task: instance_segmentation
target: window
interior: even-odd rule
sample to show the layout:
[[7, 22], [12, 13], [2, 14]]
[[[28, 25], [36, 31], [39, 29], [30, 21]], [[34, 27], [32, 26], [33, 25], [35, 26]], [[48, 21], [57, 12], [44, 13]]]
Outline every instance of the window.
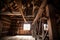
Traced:
[[46, 24], [44, 24], [44, 30], [48, 30], [48, 25]]
[[30, 26], [32, 25], [29, 24], [24, 24], [23, 26], [23, 30], [30, 30]]

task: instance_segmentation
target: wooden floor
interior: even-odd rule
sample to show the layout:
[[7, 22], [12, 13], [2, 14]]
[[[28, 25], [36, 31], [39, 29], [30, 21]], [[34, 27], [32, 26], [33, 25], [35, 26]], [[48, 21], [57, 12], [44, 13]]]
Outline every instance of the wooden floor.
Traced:
[[10, 36], [1, 38], [0, 40], [34, 40], [36, 39], [31, 36], [20, 36], [16, 35], [18, 36]]

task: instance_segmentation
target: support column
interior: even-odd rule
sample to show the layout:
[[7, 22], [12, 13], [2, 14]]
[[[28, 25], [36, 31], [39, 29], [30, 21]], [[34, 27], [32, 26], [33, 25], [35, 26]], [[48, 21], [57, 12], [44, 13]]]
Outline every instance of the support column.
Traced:
[[48, 22], [49, 35], [49, 40], [59, 40], [58, 37], [57, 29], [56, 25], [55, 14], [54, 7], [51, 5], [47, 5], [46, 8], [46, 12], [48, 17], [49, 17], [47, 22]]

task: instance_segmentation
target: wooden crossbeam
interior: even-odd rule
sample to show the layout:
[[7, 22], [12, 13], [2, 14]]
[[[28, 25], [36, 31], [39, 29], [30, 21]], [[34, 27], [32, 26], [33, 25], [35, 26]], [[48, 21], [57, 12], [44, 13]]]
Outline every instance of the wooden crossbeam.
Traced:
[[22, 5], [20, 1], [20, 7], [18, 4], [19, 9], [18, 9], [22, 16], [24, 20], [24, 22], [27, 22], [26, 17], [25, 19], [22, 9]]
[[16, 12], [14, 11], [13, 13], [9, 12], [6, 12], [0, 13], [0, 15], [21, 15], [20, 12]]
[[44, 10], [45, 5], [46, 7], [47, 0], [44, 0], [41, 5], [35, 18], [32, 24], [33, 25], [41, 16]]

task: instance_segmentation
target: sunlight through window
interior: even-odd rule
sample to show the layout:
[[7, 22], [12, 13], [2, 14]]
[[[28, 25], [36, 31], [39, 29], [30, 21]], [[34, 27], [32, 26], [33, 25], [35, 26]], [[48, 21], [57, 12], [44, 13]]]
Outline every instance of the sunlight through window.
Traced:
[[48, 25], [46, 24], [44, 24], [44, 30], [48, 30]]
[[30, 30], [30, 26], [32, 25], [29, 24], [24, 24], [23, 26], [23, 30]]

